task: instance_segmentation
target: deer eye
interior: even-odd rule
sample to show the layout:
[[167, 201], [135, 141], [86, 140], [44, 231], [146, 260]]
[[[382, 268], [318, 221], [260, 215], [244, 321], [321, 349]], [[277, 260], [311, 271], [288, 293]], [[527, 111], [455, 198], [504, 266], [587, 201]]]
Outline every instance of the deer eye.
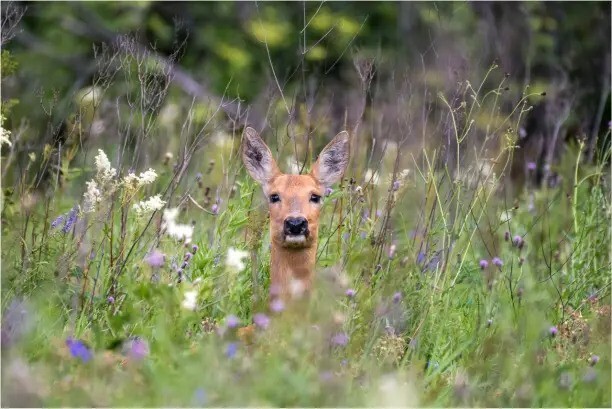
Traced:
[[313, 203], [320, 203], [321, 200], [321, 196], [316, 194], [312, 194], [310, 198], [310, 201]]
[[280, 196], [277, 194], [271, 194], [269, 197], [270, 204], [271, 203], [275, 203], [280, 202]]

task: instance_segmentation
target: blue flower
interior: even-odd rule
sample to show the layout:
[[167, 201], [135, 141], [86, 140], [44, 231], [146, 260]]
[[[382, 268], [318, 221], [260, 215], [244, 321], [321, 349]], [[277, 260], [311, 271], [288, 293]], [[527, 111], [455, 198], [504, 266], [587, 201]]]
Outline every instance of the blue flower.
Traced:
[[58, 227], [65, 220], [65, 215], [61, 215], [54, 219], [51, 224], [51, 228], [54, 229]]
[[75, 205], [68, 213], [65, 223], [62, 229], [63, 234], [64, 233], [68, 233], [78, 219], [78, 207]]
[[227, 346], [225, 354], [228, 358], [233, 358], [235, 355], [238, 349], [238, 343], [236, 342], [230, 342]]
[[93, 355], [89, 348], [81, 341], [72, 339], [71, 337], [66, 340], [66, 344], [69, 349], [70, 354], [75, 358], [81, 359], [83, 362], [87, 362], [92, 359]]

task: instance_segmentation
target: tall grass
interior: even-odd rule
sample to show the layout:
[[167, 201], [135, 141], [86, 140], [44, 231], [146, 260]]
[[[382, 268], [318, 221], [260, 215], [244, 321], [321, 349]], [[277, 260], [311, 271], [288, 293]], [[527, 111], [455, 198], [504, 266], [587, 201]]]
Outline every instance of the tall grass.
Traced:
[[[3, 182], [12, 183], [3, 195], [2, 258], [2, 395], [7, 405], [112, 406], [610, 406], [610, 219], [608, 150], [593, 168], [582, 164], [583, 144], [571, 146], [555, 168], [561, 182], [554, 186], [514, 188], [508, 175], [522, 122], [538, 94], [525, 90], [512, 109], [501, 109], [507, 78], [492, 67], [477, 87], [465, 80], [453, 90], [441, 90], [428, 109], [419, 99], [398, 94], [397, 140], [381, 140], [376, 117], [380, 92], [371, 88], [370, 68], [356, 64], [362, 83], [363, 109], [359, 120], [349, 127], [353, 138], [352, 163], [344, 181], [326, 196], [320, 230], [316, 290], [310, 300], [297, 302], [275, 313], [266, 302], [270, 259], [265, 205], [257, 188], [239, 164], [240, 123], [222, 121], [216, 107], [172, 97], [171, 73], [134, 50], [128, 54], [103, 50], [96, 84], [75, 99], [74, 141], [86, 136], [93, 140], [46, 150], [26, 159], [24, 172], [9, 162], [3, 170]], [[330, 135], [331, 123], [309, 111], [304, 120], [288, 114], [281, 99], [270, 102], [270, 117], [279, 122], [266, 133], [281, 164], [297, 161], [298, 171], [309, 167], [305, 162]], [[95, 133], [104, 124], [103, 136], [116, 132], [119, 143], [96, 142]], [[147, 207], [141, 202], [159, 194], [164, 207]], [[440, 143], [414, 144], [415, 139], [428, 140], [434, 134], [444, 135]], [[256, 332], [246, 335], [239, 329], [256, 319]], [[154, 181], [137, 181], [151, 167], [157, 175]], [[527, 181], [535, 180], [532, 167], [524, 164]], [[10, 157], [20, 144], [6, 148]], [[125, 85], [140, 84], [126, 93]]]

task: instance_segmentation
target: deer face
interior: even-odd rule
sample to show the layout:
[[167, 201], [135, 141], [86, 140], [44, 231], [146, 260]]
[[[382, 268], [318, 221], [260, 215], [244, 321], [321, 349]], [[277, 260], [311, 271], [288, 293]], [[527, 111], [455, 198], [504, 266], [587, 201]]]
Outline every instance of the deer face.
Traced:
[[250, 128], [245, 129], [242, 148], [242, 158], [248, 172], [262, 187], [269, 203], [271, 240], [274, 245], [286, 248], [302, 249], [316, 246], [318, 234], [318, 221], [325, 188], [338, 181], [342, 176], [348, 163], [349, 148], [348, 143], [349, 139], [346, 131], [341, 132], [324, 148], [309, 174], [303, 175], [289, 175], [281, 173], [269, 149], [254, 129]]

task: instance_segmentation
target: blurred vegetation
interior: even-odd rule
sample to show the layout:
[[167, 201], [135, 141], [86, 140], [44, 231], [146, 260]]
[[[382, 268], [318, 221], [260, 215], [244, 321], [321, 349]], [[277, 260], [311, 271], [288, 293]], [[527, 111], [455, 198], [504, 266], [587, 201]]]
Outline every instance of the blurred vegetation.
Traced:
[[[610, 3], [374, 2], [287, 3], [143, 2], [2, 2], [2, 398], [14, 406], [594, 406], [610, 407]], [[324, 200], [317, 264], [317, 289], [308, 305], [297, 303], [278, 315], [265, 304], [269, 272], [269, 240], [260, 189], [244, 172], [237, 152], [245, 124], [257, 127], [285, 172], [303, 173], [334, 133], [347, 128], [351, 135], [351, 163], [343, 181]], [[258, 328], [247, 341], [229, 324], [233, 315], [245, 326], [263, 311], [271, 317], [270, 328]], [[164, 211], [175, 208], [183, 229], [194, 230], [190, 244], [169, 236]], [[249, 252], [244, 270], [232, 269], [226, 258], [235, 248]], [[134, 206], [157, 195], [166, 207], [141, 215]], [[136, 187], [126, 182], [150, 168], [156, 171], [156, 180]], [[102, 178], [99, 149], [103, 149], [116, 176]], [[165, 256], [159, 267], [149, 258], [158, 251]], [[134, 353], [134, 335], [148, 346]], [[90, 209], [97, 188], [101, 199]], [[195, 308], [184, 306], [192, 295]]]

